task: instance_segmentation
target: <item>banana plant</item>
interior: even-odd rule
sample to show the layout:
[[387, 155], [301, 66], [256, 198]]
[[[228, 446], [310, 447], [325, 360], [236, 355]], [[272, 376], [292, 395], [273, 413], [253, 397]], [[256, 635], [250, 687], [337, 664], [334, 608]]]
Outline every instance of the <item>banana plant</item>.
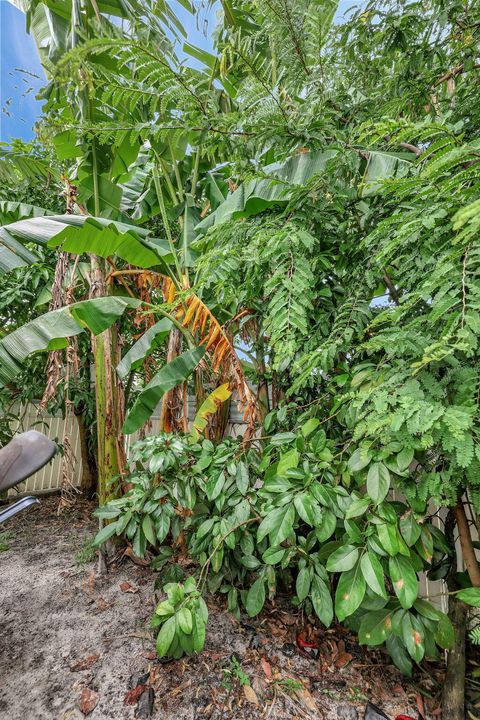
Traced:
[[[47, 115], [52, 111], [65, 122], [89, 124], [100, 121], [105, 115], [100, 102], [85, 84], [80, 82], [78, 73], [67, 80], [59, 79], [57, 72], [64, 58], [93, 37], [93, 31], [105, 37], [114, 35], [118, 32], [111, 15], [127, 20], [133, 25], [147, 14], [149, 28], [158, 45], [167, 48], [170, 44], [165, 35], [166, 26], [178, 33], [175, 15], [166, 7], [155, 12], [133, 0], [114, 0], [107, 3], [82, 0], [73, 4], [65, 0], [55, 3], [24, 0], [23, 7], [26, 13], [27, 27], [35, 40], [49, 83], [43, 94], [47, 100], [44, 111]], [[124, 169], [125, 153], [132, 161], [132, 151], [124, 144], [122, 150], [111, 148], [85, 133], [72, 134], [69, 130], [56, 134], [53, 140], [57, 157], [70, 176], [73, 171], [78, 192], [75, 202], [80, 213], [120, 220], [125, 218], [120, 208], [123, 192], [112, 179]], [[105, 500], [110, 482], [122, 471], [121, 423], [124, 406], [114, 368], [120, 357], [116, 328], [111, 324], [102, 333], [92, 336], [95, 370], [95, 384], [97, 415], [99, 494], [101, 501]], [[75, 235], [75, 241], [82, 252], [82, 230], [76, 230], [64, 217], [53, 220], [32, 217], [13, 228], [2, 227], [0, 269], [7, 270], [35, 261], [35, 254], [23, 247], [28, 242], [46, 242], [63, 230], [62, 242], [71, 243], [70, 233]], [[89, 222], [85, 229], [99, 241], [90, 252], [90, 297], [96, 300], [109, 293], [114, 285], [106, 282], [106, 259], [109, 255], [105, 248], [118, 249], [118, 244], [123, 242], [125, 255], [129, 255], [130, 245], [139, 250], [137, 238], [111, 228], [104, 228], [99, 220], [95, 227]], [[143, 262], [148, 265], [157, 261], [142, 244]], [[141, 143], [137, 141], [133, 154], [137, 153]]]

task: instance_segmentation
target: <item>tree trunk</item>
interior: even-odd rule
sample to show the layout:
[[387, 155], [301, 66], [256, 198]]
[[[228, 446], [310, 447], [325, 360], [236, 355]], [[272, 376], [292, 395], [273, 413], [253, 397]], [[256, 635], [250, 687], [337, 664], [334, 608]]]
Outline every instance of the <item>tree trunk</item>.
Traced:
[[455, 517], [457, 524], [464, 563], [473, 587], [480, 587], [480, 569], [473, 544], [469, 525], [463, 501], [460, 497], [455, 508]]
[[[116, 327], [114, 326], [96, 336], [92, 336], [92, 342], [95, 370], [95, 386], [98, 452], [97, 456], [98, 474], [98, 493], [99, 505], [103, 505], [112, 495], [112, 481], [124, 471], [124, 460], [123, 437], [121, 430], [123, 411], [119, 394], [119, 384], [115, 373], [115, 369], [118, 353], [118, 339]], [[96, 256], [91, 256], [91, 287], [90, 298], [103, 297], [108, 294], [102, 265]]]
[[[442, 693], [442, 720], [464, 720], [465, 716], [465, 655], [467, 607], [464, 603], [456, 599], [455, 595], [449, 595], [449, 616], [454, 628], [455, 634], [454, 646], [447, 654], [447, 668]], [[457, 515], [457, 509], [450, 508], [445, 523], [445, 535], [453, 551], [452, 563], [446, 581], [449, 592], [453, 592], [458, 589], [455, 578], [457, 570], [457, 554], [455, 548], [455, 523]]]
[[80, 449], [82, 465], [82, 474], [80, 486], [83, 495], [87, 498], [93, 498], [97, 487], [97, 473], [94, 459], [89, 451], [87, 435], [87, 430], [85, 424], [83, 413], [76, 411], [75, 414], [78, 426]]
[[453, 649], [448, 652], [447, 669], [442, 694], [442, 720], [465, 720], [465, 678], [466, 662], [465, 658], [466, 640], [466, 625], [468, 610], [466, 604], [450, 595], [449, 604], [449, 616], [455, 630], [455, 643]]
[[[168, 391], [163, 397], [160, 421], [160, 431], [169, 433], [183, 431], [188, 433], [188, 423], [186, 403], [184, 401], [184, 383]], [[175, 327], [170, 331], [167, 351], [166, 362], [168, 363], [180, 354], [182, 349], [182, 333]]]

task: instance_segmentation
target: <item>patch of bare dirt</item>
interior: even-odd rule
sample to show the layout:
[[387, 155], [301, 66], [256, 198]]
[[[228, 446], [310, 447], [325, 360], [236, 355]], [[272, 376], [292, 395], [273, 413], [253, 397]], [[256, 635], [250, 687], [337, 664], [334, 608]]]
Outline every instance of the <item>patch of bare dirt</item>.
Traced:
[[[309, 637], [299, 634], [301, 618], [291, 614], [285, 604], [257, 620], [237, 621], [222, 609], [217, 599], [211, 599], [206, 648], [202, 654], [163, 664], [155, 659], [154, 642], [148, 623], [155, 604], [152, 573], [126, 559], [112, 566], [106, 577], [98, 577], [94, 561], [85, 562], [84, 542], [93, 536], [96, 526], [91, 517], [93, 505], [83, 502], [59, 517], [56, 513], [58, 498], [43, 498], [41, 508], [7, 524], [13, 535], [8, 551], [0, 552], [0, 718], [11, 720], [127, 720], [141, 716], [161, 720], [226, 720], [361, 719], [367, 698], [390, 714], [409, 713], [415, 717], [415, 694], [381, 652], [367, 652], [357, 647], [352, 636], [338, 628]], [[311, 656], [308, 644], [319, 646]]]

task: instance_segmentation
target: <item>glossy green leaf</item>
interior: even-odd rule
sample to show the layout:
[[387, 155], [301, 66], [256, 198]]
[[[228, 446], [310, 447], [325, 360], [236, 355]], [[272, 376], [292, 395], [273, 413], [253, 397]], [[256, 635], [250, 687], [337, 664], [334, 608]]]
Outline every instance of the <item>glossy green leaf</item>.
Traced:
[[[301, 519], [306, 523], [313, 527], [315, 524], [315, 518], [317, 513], [315, 511], [312, 496], [306, 492], [304, 493], [300, 493], [294, 497], [294, 502], [295, 508]], [[318, 505], [316, 505], [317, 511], [318, 509]]]
[[317, 538], [320, 543], [324, 543], [332, 536], [336, 529], [337, 523], [337, 518], [333, 512], [328, 508], [322, 508], [321, 512], [320, 523], [316, 522], [315, 533]]
[[353, 568], [357, 561], [359, 556], [359, 548], [348, 544], [341, 547], [331, 554], [327, 561], [326, 568], [328, 572], [342, 572], [350, 570]]
[[374, 593], [386, 599], [387, 597], [387, 593], [385, 587], [383, 567], [377, 557], [371, 552], [369, 551], [361, 557], [361, 564], [362, 572], [367, 584]]
[[417, 575], [409, 559], [400, 555], [389, 558], [389, 572], [392, 582], [394, 590], [403, 608], [407, 609], [411, 607], [417, 598], [418, 592], [418, 582]]
[[239, 461], [237, 466], [236, 477], [236, 484], [239, 491], [243, 496], [247, 493], [249, 486], [249, 473], [247, 464], [243, 461]]
[[397, 555], [399, 551], [399, 545], [396, 525], [393, 525], [389, 523], [381, 523], [376, 526], [379, 541], [384, 550], [390, 555], [393, 556]]
[[474, 607], [480, 607], [480, 588], [471, 587], [462, 590], [456, 594], [457, 599], [461, 600], [467, 604]]
[[193, 648], [196, 653], [200, 652], [203, 648], [205, 643], [206, 631], [206, 620], [197, 613], [193, 619]]
[[318, 575], [314, 575], [310, 595], [315, 612], [322, 623], [327, 627], [331, 625], [333, 618], [333, 604], [331, 595], [327, 584]]
[[412, 461], [414, 456], [414, 450], [410, 448], [405, 448], [399, 452], [396, 458], [397, 465], [400, 471], [404, 471], [408, 468]]
[[253, 584], [248, 591], [245, 604], [248, 616], [251, 617], [258, 615], [262, 609], [265, 602], [265, 581], [263, 577], [259, 577]]
[[368, 449], [359, 447], [353, 453], [349, 459], [348, 464], [348, 469], [353, 472], [359, 472], [369, 464], [371, 459], [371, 455]]
[[270, 511], [260, 524], [257, 533], [257, 539], [259, 542], [267, 535], [269, 535], [271, 544], [277, 546], [281, 544], [289, 535], [292, 531], [295, 518], [295, 511], [293, 503], [288, 504]]
[[145, 515], [143, 519], [142, 526], [143, 531], [147, 540], [151, 545], [155, 546], [157, 541], [156, 533], [152, 519], [149, 515]]
[[382, 645], [390, 635], [392, 631], [391, 611], [387, 609], [382, 609], [377, 611], [369, 612], [362, 618], [359, 629], [358, 634], [360, 644], [364, 644], [372, 646]]
[[176, 620], [180, 628], [184, 633], [188, 635], [192, 632], [193, 627], [192, 612], [186, 607], [182, 607], [176, 614]]
[[435, 635], [435, 641], [441, 647], [448, 650], [453, 648], [455, 643], [455, 630], [450, 618], [446, 614], [442, 613], [439, 619]]
[[386, 645], [389, 653], [393, 661], [403, 674], [409, 677], [412, 675], [412, 670], [413, 668], [411, 660], [406, 651], [401, 639], [393, 635], [387, 638]]
[[421, 525], [416, 520], [412, 510], [408, 510], [400, 519], [399, 524], [399, 528], [402, 536], [408, 546], [411, 547], [417, 542], [421, 534]]
[[368, 508], [370, 504], [370, 497], [352, 500], [354, 501], [349, 505], [347, 510], [344, 517], [348, 519], [352, 518], [357, 517], [364, 515]]
[[163, 624], [157, 637], [156, 648], [158, 657], [161, 658], [166, 656], [175, 635], [176, 622], [174, 617], [171, 617]]
[[422, 660], [425, 652], [424, 629], [418, 620], [410, 613], [406, 613], [402, 623], [402, 637], [410, 655], [417, 663]]
[[369, 496], [376, 504], [380, 504], [386, 497], [390, 488], [390, 474], [388, 469], [382, 462], [377, 462], [370, 465], [367, 476], [367, 492]]
[[288, 549], [278, 546], [272, 546], [265, 551], [262, 556], [262, 559], [265, 564], [274, 565], [280, 563]]
[[360, 562], [356, 563], [355, 567], [341, 574], [337, 587], [335, 598], [335, 610], [338, 620], [342, 621], [356, 611], [362, 602], [365, 595], [366, 585], [361, 569]]
[[97, 534], [92, 542], [92, 547], [98, 547], [107, 541], [111, 537], [116, 533], [117, 523], [110, 523], [102, 528]]
[[280, 457], [277, 467], [277, 475], [281, 477], [285, 476], [286, 471], [292, 468], [296, 468], [298, 465], [300, 456], [296, 449], [292, 449], [287, 452]]
[[310, 590], [310, 573], [308, 568], [303, 567], [305, 568], [301, 568], [297, 576], [296, 583], [296, 591], [298, 599], [302, 601], [306, 598]]

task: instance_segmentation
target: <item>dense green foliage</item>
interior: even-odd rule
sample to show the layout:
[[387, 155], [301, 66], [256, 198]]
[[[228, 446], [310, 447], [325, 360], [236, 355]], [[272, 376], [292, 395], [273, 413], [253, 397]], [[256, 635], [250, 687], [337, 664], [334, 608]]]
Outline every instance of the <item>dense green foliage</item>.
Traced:
[[[305, 412], [302, 424], [270, 435], [262, 452], [243, 448], [241, 440], [227, 439], [216, 445], [205, 439], [201, 444], [180, 436], [154, 436], [132, 447], [129, 479], [133, 487], [126, 494], [95, 511], [100, 518], [110, 521], [97, 536], [97, 544], [116, 534], [128, 537], [136, 554], [143, 557], [148, 547], [157, 554], [152, 563], [168, 577], [175, 566], [183, 578], [183, 570], [174, 562], [185, 553], [200, 564], [200, 585], [206, 582], [210, 591], [227, 594], [228, 608], [238, 615], [242, 606], [251, 617], [260, 613], [267, 598], [274, 600], [278, 589], [292, 593], [294, 604], [306, 603], [309, 614], [314, 613], [325, 626], [331, 626], [334, 615], [358, 631], [360, 642], [371, 646], [385, 643], [402, 671], [411, 673], [412, 661], [439, 657], [435, 642], [442, 647], [452, 647], [453, 629], [447, 617], [418, 596], [418, 571], [440, 568], [451, 552], [442, 533], [431, 523], [422, 521], [405, 503], [386, 500], [392, 478], [406, 477], [413, 453], [392, 442], [389, 451], [375, 454], [355, 452], [347, 462], [335, 454], [334, 442], [327, 439], [318, 419]], [[269, 426], [277, 425], [286, 411], [281, 411], [268, 419]]]
[[[96, 542], [124, 534], [136, 554], [154, 553], [153, 563], [172, 575], [176, 554], [187, 551], [199, 569], [198, 589], [225, 592], [230, 610], [256, 615], [280, 585], [326, 626], [335, 618], [351, 625], [365, 644], [385, 644], [402, 671], [452, 645], [456, 636], [448, 618], [418, 596], [418, 573], [447, 579], [452, 597], [477, 605], [480, 574], [470, 531], [480, 512], [479, 375], [477, 338], [480, 330], [479, 245], [480, 207], [478, 82], [480, 29], [479, 3], [454, 0], [372, 0], [340, 22], [332, 0], [222, 0], [213, 55], [185, 43], [184, 52], [198, 60], [194, 67], [178, 59], [177, 42], [183, 30], [167, 4], [80, 3], [77, 14], [65, 3], [48, 3], [49, 23], [44, 22], [44, 4], [30, 0], [27, 11], [49, 77], [41, 135], [46, 148], [15, 146], [1, 156], [0, 177], [23, 188], [16, 199], [25, 201], [25, 181], [53, 179], [56, 188], [66, 185], [68, 215], [49, 221], [35, 194], [30, 207], [1, 204], [0, 271], [11, 273], [22, 321], [30, 320], [19, 278], [31, 289], [39, 272], [52, 276], [53, 249], [91, 263], [74, 299], [83, 300], [84, 292], [133, 297], [101, 298], [124, 312], [84, 316], [83, 323], [105, 343], [120, 380], [101, 376], [103, 353], [95, 353], [98, 424], [106, 407], [117, 407], [114, 425], [128, 432], [144, 427], [159, 399], [163, 397], [162, 429], [187, 431], [187, 378], [195, 377], [196, 411], [211, 397], [195, 439], [180, 433], [149, 437], [131, 452], [129, 478], [118, 485], [121, 496], [98, 511], [105, 523]], [[35, 348], [49, 350], [79, 330], [74, 309], [58, 311], [66, 324], [49, 334], [50, 313], [0, 339], [1, 377], [10, 382], [30, 350], [24, 338], [44, 338]], [[201, 646], [183, 608], [201, 618], [199, 597], [190, 579], [188, 589], [169, 585], [168, 613], [161, 614], [160, 653], [178, 655]], [[211, 392], [227, 384], [242, 405], [249, 423], [245, 443], [221, 436], [225, 427]], [[456, 520], [469, 573], [456, 573], [453, 525]], [[432, 522], [432, 501], [445, 509], [445, 536]], [[111, 402], [117, 381], [128, 402]], [[111, 13], [129, 22], [112, 23]], [[119, 330], [125, 346], [120, 359]]]

